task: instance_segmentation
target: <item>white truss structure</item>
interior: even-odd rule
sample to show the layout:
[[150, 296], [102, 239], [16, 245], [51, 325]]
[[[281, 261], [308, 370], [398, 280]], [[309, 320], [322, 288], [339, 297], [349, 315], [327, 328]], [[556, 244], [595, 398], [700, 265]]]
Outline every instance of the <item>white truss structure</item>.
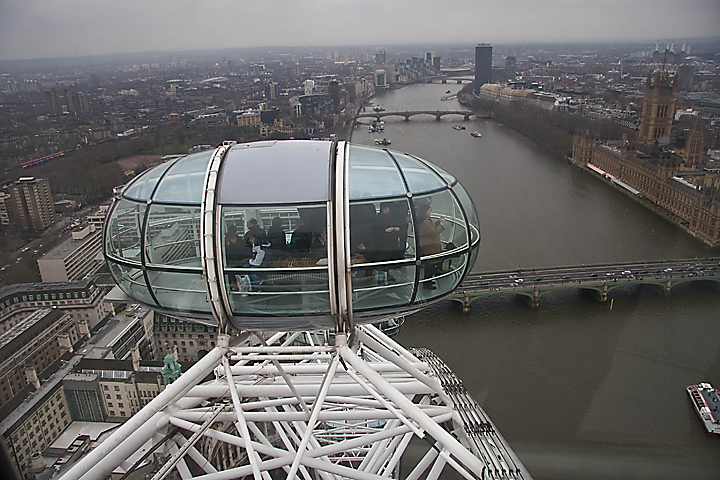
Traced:
[[[418, 478], [435, 479], [448, 469], [467, 479], [527, 479], [532, 478], [486, 416], [442, 362], [427, 351], [416, 356], [371, 325], [357, 327], [349, 340], [340, 334], [331, 345], [323, 335], [302, 333], [277, 333], [270, 337], [248, 333], [234, 337], [220, 335], [219, 345], [164, 390], [157, 397], [63, 475], [63, 480], [104, 478], [114, 472], [114, 479], [134, 471], [154, 480], [169, 478], [214, 480], [244, 478], [264, 479], [299, 478], [304, 480]], [[401, 461], [413, 441], [415, 459]]]

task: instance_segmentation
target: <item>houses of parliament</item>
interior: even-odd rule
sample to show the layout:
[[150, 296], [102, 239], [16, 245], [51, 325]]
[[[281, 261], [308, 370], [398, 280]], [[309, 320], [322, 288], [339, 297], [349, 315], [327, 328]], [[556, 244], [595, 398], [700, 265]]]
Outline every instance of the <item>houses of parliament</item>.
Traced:
[[708, 167], [704, 146], [705, 129], [699, 115], [683, 147], [674, 146], [670, 143], [675, 111], [677, 86], [666, 71], [648, 74], [637, 142], [630, 142], [625, 134], [621, 141], [603, 142], [596, 140], [587, 133], [575, 136], [571, 161], [582, 167], [587, 168], [599, 174], [638, 198], [703, 242], [712, 247], [720, 246], [720, 171]]

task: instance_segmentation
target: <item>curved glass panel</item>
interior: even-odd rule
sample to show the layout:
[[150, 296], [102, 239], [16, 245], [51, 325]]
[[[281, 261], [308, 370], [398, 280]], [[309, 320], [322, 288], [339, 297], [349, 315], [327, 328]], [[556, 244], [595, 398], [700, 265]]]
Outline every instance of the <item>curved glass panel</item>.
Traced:
[[147, 204], [135, 202], [123, 199], [117, 202], [106, 222], [105, 250], [109, 256], [139, 263], [141, 262], [141, 229]]
[[457, 182], [456, 178], [442, 169], [433, 163], [431, 166], [444, 180], [448, 185], [453, 185]]
[[143, 274], [143, 270], [139, 268], [134, 268], [112, 262], [108, 262], [109, 269], [119, 287], [130, 297], [150, 306], [156, 306], [156, 305], [150, 294]]
[[244, 207], [223, 206], [221, 214], [224, 239], [222, 252], [225, 282], [233, 315], [268, 315], [329, 313], [330, 309], [327, 239], [327, 207], [323, 204], [303, 206], [278, 206], [256, 205]]
[[364, 267], [360, 265], [354, 265], [352, 269], [352, 290], [353, 310], [370, 310], [385, 307], [401, 306], [408, 305], [412, 298], [414, 286], [416, 266], [412, 264], [394, 264], [371, 267]]
[[223, 253], [224, 265], [228, 267], [242, 267], [248, 265], [258, 267], [262, 264], [263, 268], [279, 268], [299, 266], [313, 266], [323, 261], [327, 266], [327, 209], [324, 204], [313, 206], [270, 206], [222, 207]]
[[285, 314], [304, 315], [330, 312], [329, 279], [327, 268], [299, 266], [281, 269], [253, 268], [232, 269], [225, 271], [225, 282], [233, 315], [278, 315]]
[[151, 169], [145, 172], [133, 181], [123, 190], [122, 195], [129, 198], [145, 201], [149, 199], [153, 192], [158, 180], [175, 161], [170, 160]]
[[355, 201], [350, 203], [349, 212], [351, 262], [356, 263], [371, 263], [414, 258], [414, 242], [408, 242], [413, 236], [408, 199], [402, 199], [379, 202], [366, 201], [362, 202]]
[[349, 161], [348, 168], [350, 200], [369, 198], [386, 197], [392, 195], [400, 196], [406, 194], [406, 188], [402, 178], [399, 173], [396, 165], [390, 156], [385, 151], [366, 147], [351, 145], [349, 149]]
[[469, 263], [471, 269], [474, 267], [477, 257], [479, 253], [479, 248], [476, 247], [471, 250], [470, 256]]
[[458, 183], [453, 186], [452, 190], [457, 196], [468, 218], [469, 227], [471, 235], [471, 244], [473, 245], [477, 243], [480, 239], [479, 221], [477, 215], [472, 199], [464, 188]]
[[413, 202], [415, 207], [417, 239], [419, 253], [421, 257], [436, 255], [444, 252], [466, 247], [468, 243], [468, 235], [464, 217], [454, 197], [448, 189], [434, 194], [422, 197], [414, 197]]
[[202, 200], [206, 172], [208, 164], [215, 150], [209, 150], [181, 158], [170, 167], [162, 178], [159, 184], [153, 199], [154, 201], [173, 202], [191, 203], [200, 204]]
[[175, 310], [193, 312], [205, 312], [209, 313], [211, 310], [207, 300], [204, 280], [201, 272], [197, 273], [186, 273], [152, 270], [148, 270], [148, 280], [155, 296], [162, 307]]
[[154, 204], [149, 209], [146, 229], [145, 252], [147, 264], [176, 267], [202, 269], [200, 245], [200, 207], [173, 206]]
[[409, 190], [414, 194], [425, 192], [447, 187], [446, 182], [436, 173], [421, 162], [407, 155], [393, 152], [393, 156], [397, 161], [408, 185]]
[[456, 288], [462, 279], [462, 278], [468, 258], [467, 252], [423, 261], [420, 268], [422, 269], [419, 287], [417, 293], [416, 302], [422, 302], [446, 295]]

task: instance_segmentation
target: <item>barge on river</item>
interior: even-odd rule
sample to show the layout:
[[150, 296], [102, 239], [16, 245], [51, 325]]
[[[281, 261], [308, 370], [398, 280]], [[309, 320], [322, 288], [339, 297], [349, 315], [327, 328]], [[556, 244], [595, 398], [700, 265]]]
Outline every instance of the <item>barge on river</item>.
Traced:
[[717, 390], [712, 387], [710, 383], [702, 383], [694, 385], [690, 385], [686, 388], [692, 401], [694, 407], [705, 427], [708, 433], [720, 435], [720, 398]]

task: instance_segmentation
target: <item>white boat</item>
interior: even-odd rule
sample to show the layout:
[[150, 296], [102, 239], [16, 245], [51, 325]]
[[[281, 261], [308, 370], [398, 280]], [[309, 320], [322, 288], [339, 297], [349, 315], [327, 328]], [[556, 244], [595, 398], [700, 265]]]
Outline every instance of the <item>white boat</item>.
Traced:
[[471, 131], [471, 136], [478, 138], [482, 137], [481, 133], [476, 131], [472, 132]]
[[466, 128], [465, 126], [461, 125], [453, 125], [453, 128], [456, 130], [465, 130]]
[[378, 145], [389, 145], [392, 143], [386, 138], [382, 138], [384, 139], [375, 139], [375, 144]]
[[717, 390], [712, 387], [710, 383], [699, 383], [701, 384], [690, 385], [686, 388], [697, 413], [709, 434], [720, 434], [720, 398]]

